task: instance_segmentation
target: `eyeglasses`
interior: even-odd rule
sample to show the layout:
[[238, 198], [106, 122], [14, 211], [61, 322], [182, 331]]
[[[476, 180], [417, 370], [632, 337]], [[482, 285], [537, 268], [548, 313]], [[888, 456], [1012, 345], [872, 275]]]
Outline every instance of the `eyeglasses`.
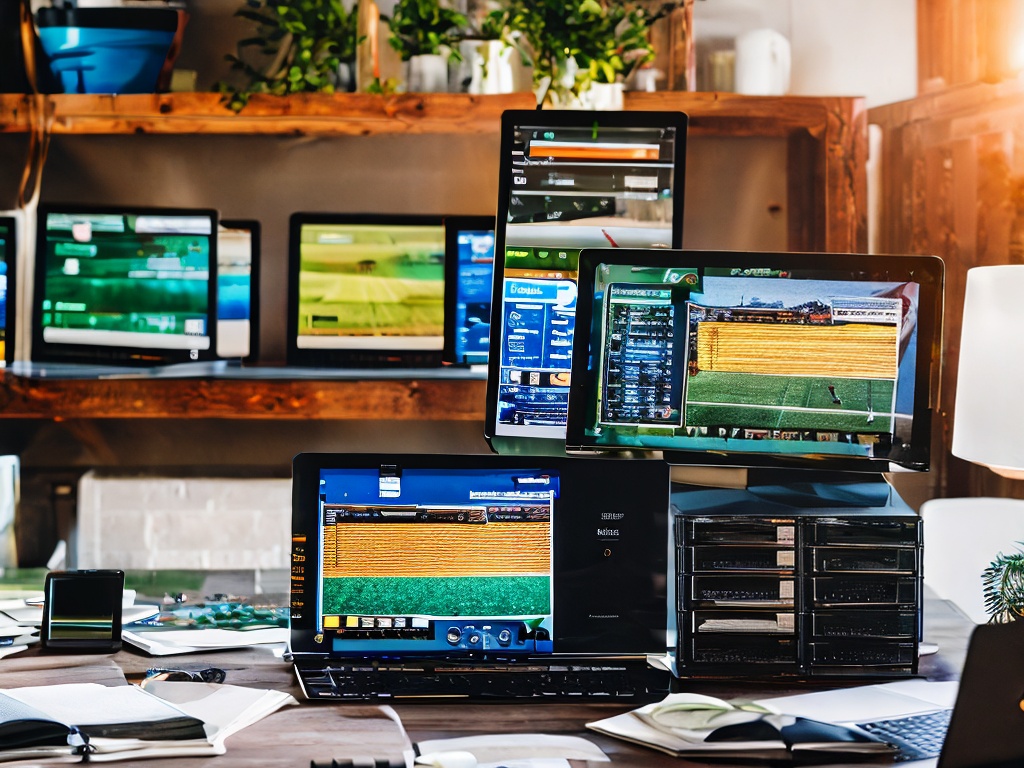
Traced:
[[226, 673], [223, 669], [211, 667], [196, 670], [153, 668], [147, 670], [145, 679], [139, 684], [144, 688], [150, 681], [191, 682], [223, 683], [226, 677]]

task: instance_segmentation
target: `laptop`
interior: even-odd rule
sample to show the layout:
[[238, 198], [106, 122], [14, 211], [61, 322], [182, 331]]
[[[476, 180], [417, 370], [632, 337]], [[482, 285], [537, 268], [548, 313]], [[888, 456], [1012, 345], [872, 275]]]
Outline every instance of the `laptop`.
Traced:
[[[878, 737], [896, 744], [901, 750], [896, 760], [914, 768], [935, 765], [940, 768], [1017, 768], [1024, 764], [1024, 620], [1010, 623], [979, 625], [973, 629], [959, 685], [953, 697], [949, 688], [956, 683], [910, 680], [879, 685], [761, 700], [788, 714], [803, 715], [858, 725]], [[943, 706], [944, 700], [954, 705]]]
[[355, 701], [439, 700], [561, 700], [585, 697], [632, 701], [655, 700], [668, 693], [670, 674], [648, 663], [648, 657], [667, 654], [671, 594], [666, 577], [670, 557], [669, 468], [661, 461], [452, 455], [299, 454], [293, 461], [293, 521], [290, 652], [301, 688], [308, 699]]

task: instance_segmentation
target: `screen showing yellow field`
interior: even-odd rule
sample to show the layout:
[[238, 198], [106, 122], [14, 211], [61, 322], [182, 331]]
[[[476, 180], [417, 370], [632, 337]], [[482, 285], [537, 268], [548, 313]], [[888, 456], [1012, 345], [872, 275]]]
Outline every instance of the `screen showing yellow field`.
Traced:
[[301, 349], [406, 349], [441, 350], [443, 342], [444, 308], [444, 226], [389, 223], [304, 223], [299, 234], [298, 317], [296, 345]]

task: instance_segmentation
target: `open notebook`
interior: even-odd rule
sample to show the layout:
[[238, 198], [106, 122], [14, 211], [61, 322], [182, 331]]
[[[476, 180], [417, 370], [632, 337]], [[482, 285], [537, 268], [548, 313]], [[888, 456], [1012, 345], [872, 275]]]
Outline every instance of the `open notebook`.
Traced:
[[662, 462], [501, 456], [304, 454], [295, 458], [293, 469], [293, 550], [291, 650], [303, 692], [313, 699], [386, 700], [407, 698], [528, 699], [548, 700], [580, 696], [635, 699], [660, 698], [668, 688], [669, 674], [648, 665], [647, 656], [666, 654], [669, 608], [665, 575], [669, 555], [668, 470]]

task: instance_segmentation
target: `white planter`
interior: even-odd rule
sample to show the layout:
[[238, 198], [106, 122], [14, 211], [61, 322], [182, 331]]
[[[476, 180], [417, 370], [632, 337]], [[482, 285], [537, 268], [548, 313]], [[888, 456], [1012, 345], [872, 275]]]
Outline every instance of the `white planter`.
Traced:
[[605, 111], [614, 110], [622, 110], [624, 103], [624, 83], [600, 83], [594, 82], [585, 90], [581, 92], [579, 98], [582, 108]]
[[423, 54], [411, 57], [406, 64], [406, 83], [408, 92], [429, 93], [446, 92], [448, 88], [448, 57], [440, 54]]
[[511, 63], [512, 48], [497, 40], [486, 40], [482, 41], [474, 41], [470, 55], [471, 77], [467, 92], [474, 94], [499, 94], [514, 92], [514, 75]]

